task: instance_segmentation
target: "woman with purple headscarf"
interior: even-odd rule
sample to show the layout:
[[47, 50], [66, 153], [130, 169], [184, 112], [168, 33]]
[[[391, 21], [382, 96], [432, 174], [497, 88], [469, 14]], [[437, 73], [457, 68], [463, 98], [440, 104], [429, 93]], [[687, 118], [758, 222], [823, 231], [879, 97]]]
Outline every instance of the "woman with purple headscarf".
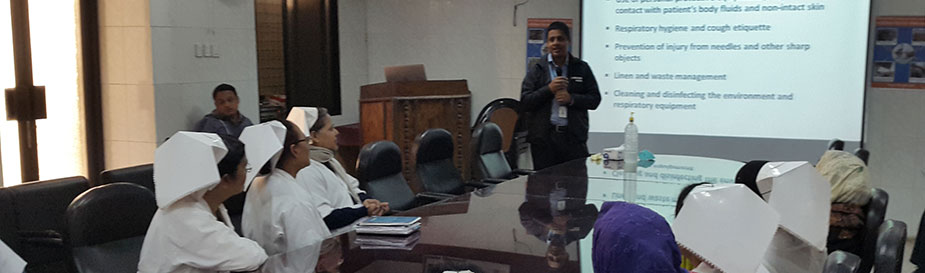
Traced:
[[623, 202], [608, 202], [603, 204], [600, 214], [594, 226], [592, 253], [592, 260], [594, 272], [599, 273], [686, 273], [687, 271], [681, 268], [681, 255], [673, 233], [669, 225], [663, 217], [651, 210], [634, 204]]

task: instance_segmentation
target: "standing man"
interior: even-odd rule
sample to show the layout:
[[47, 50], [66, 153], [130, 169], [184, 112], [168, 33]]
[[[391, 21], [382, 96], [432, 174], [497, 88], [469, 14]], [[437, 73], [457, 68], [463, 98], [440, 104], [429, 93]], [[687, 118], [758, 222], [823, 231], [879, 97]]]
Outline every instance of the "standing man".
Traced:
[[522, 84], [521, 97], [522, 109], [526, 114], [526, 120], [529, 132], [527, 140], [531, 145], [534, 169], [538, 170], [568, 161], [588, 156], [587, 142], [589, 126], [588, 110], [597, 109], [601, 99], [598, 86], [589, 65], [573, 56], [568, 52], [570, 41], [570, 31], [565, 23], [557, 21], [550, 24], [546, 30], [546, 46], [549, 52], [545, 61], [530, 66]]
[[244, 128], [253, 124], [249, 119], [241, 114], [238, 110], [239, 98], [234, 87], [229, 84], [222, 83], [215, 88], [212, 93], [215, 109], [196, 124], [194, 131], [214, 133], [221, 135], [231, 136], [236, 139], [240, 136]]

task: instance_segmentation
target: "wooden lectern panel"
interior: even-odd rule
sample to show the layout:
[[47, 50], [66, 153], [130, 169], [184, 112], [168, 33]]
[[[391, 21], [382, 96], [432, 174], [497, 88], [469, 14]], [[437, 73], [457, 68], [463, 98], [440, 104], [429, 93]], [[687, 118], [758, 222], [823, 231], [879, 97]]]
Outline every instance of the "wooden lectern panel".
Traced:
[[433, 81], [386, 83], [374, 84], [361, 87], [360, 112], [360, 122], [364, 144], [382, 140], [389, 140], [395, 142], [401, 150], [402, 154], [404, 176], [410, 183], [411, 188], [416, 192], [423, 191], [414, 172], [415, 155], [412, 150], [415, 138], [426, 130], [433, 128], [443, 128], [452, 133], [454, 140], [454, 163], [465, 179], [469, 179], [470, 161], [469, 141], [471, 137], [470, 122], [471, 97], [465, 80], [456, 81]]

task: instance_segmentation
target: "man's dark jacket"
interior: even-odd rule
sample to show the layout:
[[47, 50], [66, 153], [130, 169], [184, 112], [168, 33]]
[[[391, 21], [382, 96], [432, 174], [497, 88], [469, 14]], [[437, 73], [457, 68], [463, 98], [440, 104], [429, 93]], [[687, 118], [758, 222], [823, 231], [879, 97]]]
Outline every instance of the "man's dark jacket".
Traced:
[[[523, 81], [521, 91], [521, 109], [526, 115], [526, 123], [529, 131], [528, 142], [540, 144], [550, 131], [551, 124], [550, 119], [552, 103], [555, 97], [547, 85], [551, 82], [550, 76], [549, 63], [544, 55], [543, 59], [530, 67]], [[589, 126], [588, 110], [595, 110], [600, 103], [601, 98], [597, 83], [590, 68], [587, 63], [573, 56], [569, 56], [569, 61], [567, 65], [567, 77], [569, 81], [567, 90], [570, 94], [572, 101], [571, 105], [563, 105], [568, 107], [567, 120], [568, 118], [567, 132], [575, 141], [583, 143], [587, 141]]]

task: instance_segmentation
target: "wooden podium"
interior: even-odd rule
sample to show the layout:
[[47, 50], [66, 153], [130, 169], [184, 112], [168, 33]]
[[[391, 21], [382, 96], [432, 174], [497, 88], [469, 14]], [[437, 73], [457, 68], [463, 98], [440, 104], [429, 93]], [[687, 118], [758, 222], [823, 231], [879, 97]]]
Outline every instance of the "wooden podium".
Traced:
[[442, 128], [450, 131], [454, 138], [455, 151], [454, 164], [465, 180], [469, 179], [470, 152], [469, 143], [471, 137], [470, 126], [470, 101], [471, 95], [468, 89], [466, 80], [441, 80], [437, 81], [387, 82], [361, 86], [360, 103], [360, 123], [364, 145], [375, 141], [388, 140], [395, 142], [401, 149], [404, 175], [415, 192], [421, 192], [422, 188], [414, 173], [414, 165], [415, 156], [412, 151], [415, 138], [427, 129], [434, 128]]

